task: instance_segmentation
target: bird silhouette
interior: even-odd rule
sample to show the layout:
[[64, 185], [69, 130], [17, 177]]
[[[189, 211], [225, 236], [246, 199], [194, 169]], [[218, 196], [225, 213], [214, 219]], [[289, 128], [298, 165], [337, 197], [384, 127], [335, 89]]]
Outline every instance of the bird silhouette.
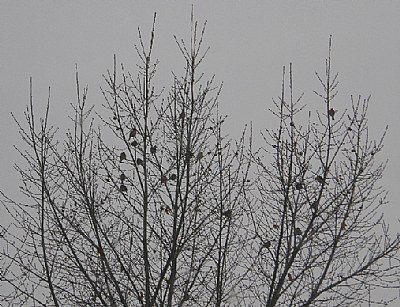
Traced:
[[324, 180], [322, 176], [319, 175], [315, 177], [316, 181], [321, 184], [325, 183], [324, 182]]
[[296, 227], [294, 231], [294, 234], [297, 235], [302, 235], [302, 230], [300, 228]]
[[126, 160], [126, 153], [125, 152], [121, 152], [120, 157], [120, 162], [124, 162], [122, 161]]
[[161, 183], [165, 184], [165, 182], [166, 184], [168, 180], [167, 176], [163, 175], [161, 177]]
[[132, 128], [130, 131], [129, 138], [133, 138], [136, 137], [137, 131], [137, 129], [136, 128]]
[[230, 209], [226, 210], [221, 214], [224, 216], [229, 219], [232, 217], [232, 210]]
[[336, 109], [335, 111], [332, 107], [328, 112], [328, 115], [331, 116], [332, 120], [334, 120], [334, 116], [336, 112]]
[[125, 182], [123, 181], [127, 179], [126, 175], [123, 173], [121, 173], [120, 177], [121, 183]]
[[203, 157], [203, 152], [199, 152], [197, 155], [196, 160], [198, 161], [202, 159]]
[[157, 149], [157, 145], [156, 147], [155, 145], [150, 148], [150, 152], [151, 154], [155, 154]]
[[121, 184], [119, 190], [119, 191], [123, 193], [126, 192], [127, 192], [127, 187], [123, 184]]
[[268, 248], [270, 248], [271, 244], [271, 242], [270, 241], [266, 241], [265, 243], [264, 241], [263, 247]]
[[176, 174], [171, 174], [169, 179], [172, 180], [176, 180], [177, 177]]
[[296, 191], [297, 190], [301, 190], [303, 187], [303, 183], [299, 182], [295, 184]]

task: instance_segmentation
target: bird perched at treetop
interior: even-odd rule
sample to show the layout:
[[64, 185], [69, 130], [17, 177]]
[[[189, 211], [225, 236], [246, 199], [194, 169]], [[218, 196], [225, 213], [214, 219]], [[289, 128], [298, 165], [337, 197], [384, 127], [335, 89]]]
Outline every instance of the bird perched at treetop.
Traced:
[[324, 180], [322, 176], [319, 175], [315, 177], [316, 181], [321, 184], [325, 183], [324, 182]]
[[328, 112], [328, 115], [331, 116], [332, 120], [334, 120], [334, 116], [336, 112], [336, 109], [335, 111], [332, 107]]

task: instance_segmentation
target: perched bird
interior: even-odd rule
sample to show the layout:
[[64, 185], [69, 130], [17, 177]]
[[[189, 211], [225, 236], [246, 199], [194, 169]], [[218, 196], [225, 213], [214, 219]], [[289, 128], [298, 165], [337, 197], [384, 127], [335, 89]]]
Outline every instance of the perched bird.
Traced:
[[124, 162], [122, 161], [126, 160], [126, 153], [125, 152], [121, 152], [120, 157], [120, 162]]
[[289, 281], [293, 281], [293, 278], [291, 274], [289, 273], [288, 272], [288, 277]]
[[311, 208], [316, 211], [318, 210], [318, 201], [313, 201], [315, 202], [311, 203]]
[[183, 120], [185, 118], [185, 114], [184, 111], [182, 111], [179, 117], [179, 118]]
[[132, 128], [130, 131], [129, 138], [135, 138], [137, 133], [137, 129], [136, 128]]
[[153, 145], [155, 146], [151, 146], [150, 151], [151, 154], [155, 154], [157, 149], [157, 146]]
[[104, 256], [104, 251], [102, 247], [100, 246], [98, 246], [97, 249], [98, 254], [101, 254], [99, 255]]
[[301, 190], [303, 187], [303, 183], [299, 182], [295, 184], [296, 191], [297, 190]]
[[334, 116], [336, 112], [336, 109], [335, 111], [332, 107], [328, 112], [328, 115], [331, 116], [332, 120], [334, 120]]
[[271, 242], [270, 241], [266, 241], [265, 243], [264, 241], [263, 247], [266, 248], [270, 248], [271, 244]]
[[316, 181], [321, 184], [325, 183], [324, 182], [324, 180], [322, 176], [319, 175], [315, 177]]
[[127, 192], [127, 187], [123, 184], [121, 184], [119, 190], [119, 191], [123, 193], [126, 192]]
[[138, 157], [136, 161], [137, 165], [142, 165], [143, 164], [143, 160], [139, 158]]
[[169, 179], [172, 180], [176, 180], [177, 177], [176, 174], [171, 174]]
[[139, 144], [138, 143], [135, 139], [135, 141], [132, 141], [131, 144], [134, 148], [135, 147]]
[[200, 151], [197, 155], [196, 160], [198, 161], [202, 159], [203, 157], [203, 152]]
[[277, 224], [273, 224], [273, 228], [276, 229], [280, 228], [279, 227]]
[[341, 225], [341, 230], [345, 230], [347, 226], [348, 225], [344, 222], [342, 222]]
[[302, 235], [302, 230], [300, 228], [296, 227], [294, 231], [294, 234], [299, 236]]
[[120, 177], [121, 183], [125, 182], [123, 181], [127, 179], [126, 175], [123, 173], [121, 173]]
[[232, 211], [233, 210], [229, 209], [225, 211], [221, 214], [224, 216], [229, 219], [232, 217]]
[[168, 179], [166, 175], [162, 175], [161, 178], [161, 183], [165, 184], [166, 182], [167, 184]]

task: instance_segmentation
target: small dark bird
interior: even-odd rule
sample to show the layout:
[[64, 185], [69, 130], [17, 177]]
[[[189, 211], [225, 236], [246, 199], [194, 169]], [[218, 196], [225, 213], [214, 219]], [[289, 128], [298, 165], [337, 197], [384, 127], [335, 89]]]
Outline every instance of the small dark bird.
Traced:
[[104, 256], [104, 251], [102, 247], [100, 246], [98, 246], [97, 249], [98, 254], [101, 254], [99, 255]]
[[291, 274], [289, 273], [288, 272], [288, 277], [289, 281], [293, 281], [293, 278]]
[[126, 160], [126, 153], [125, 152], [121, 152], [120, 157], [120, 162], [124, 162], [122, 161]]
[[344, 222], [342, 222], [341, 225], [341, 230], [345, 230], [347, 226], [348, 225]]
[[121, 173], [120, 177], [121, 183], [125, 182], [123, 181], [127, 179], [126, 175], [123, 173]]
[[138, 157], [136, 161], [137, 165], [142, 165], [143, 164], [143, 160], [139, 158]]
[[295, 184], [296, 191], [297, 190], [301, 190], [303, 187], [303, 183], [299, 182]]
[[202, 159], [203, 157], [203, 152], [199, 152], [197, 155], [196, 160], [198, 161]]
[[332, 107], [328, 112], [328, 115], [331, 116], [332, 120], [334, 120], [334, 116], [336, 112]]
[[185, 118], [185, 114], [184, 111], [182, 111], [179, 117], [179, 118], [183, 120]]
[[316, 211], [318, 210], [318, 201], [313, 201], [315, 202], [311, 203], [311, 208]]
[[171, 174], [169, 179], [172, 180], [176, 180], [177, 177], [176, 174]]
[[138, 142], [135, 140], [131, 142], [131, 145], [135, 147], [138, 145]]
[[297, 235], [302, 235], [302, 230], [300, 228], [296, 227], [294, 231], [294, 234]]
[[127, 192], [127, 187], [123, 184], [121, 184], [119, 190], [119, 191], [123, 193], [126, 192]]
[[264, 241], [263, 247], [266, 248], [270, 248], [271, 244], [271, 242], [269, 241], [265, 242]]
[[161, 183], [166, 184], [168, 180], [167, 176], [163, 175], [161, 177]]
[[232, 217], [232, 210], [230, 209], [227, 210], [222, 213], [223, 216], [229, 219]]
[[315, 177], [316, 181], [321, 184], [325, 183], [324, 182], [324, 180], [322, 176], [319, 175]]
[[155, 154], [157, 149], [157, 145], [156, 147], [155, 145], [150, 148], [150, 152], [151, 154]]
[[129, 135], [129, 138], [135, 138], [137, 133], [137, 129], [136, 128], [132, 128]]

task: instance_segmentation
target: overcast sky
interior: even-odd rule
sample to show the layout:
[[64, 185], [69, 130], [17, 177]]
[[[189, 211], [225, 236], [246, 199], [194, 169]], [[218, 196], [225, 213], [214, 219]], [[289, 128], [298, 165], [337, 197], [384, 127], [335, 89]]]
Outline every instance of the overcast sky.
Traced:
[[[369, 117], [372, 136], [378, 137], [389, 124], [384, 152], [376, 158], [382, 161], [390, 159], [382, 185], [390, 191], [386, 215], [398, 229], [400, 191], [399, 187], [400, 129], [399, 113], [400, 109], [400, 1], [333, 1], [217, 1], [194, 1], [195, 18], [201, 22], [208, 21], [205, 42], [211, 49], [202, 68], [208, 76], [215, 74], [218, 82], [225, 82], [220, 102], [224, 111], [229, 117], [228, 125], [233, 136], [237, 136], [244, 124], [252, 121], [256, 132], [263, 128], [273, 128], [267, 108], [271, 106], [271, 98], [279, 96], [282, 66], [294, 62], [295, 94], [305, 93], [304, 100], [310, 110], [324, 109], [312, 91], [320, 88], [313, 72], [323, 72], [329, 36], [333, 35], [333, 69], [339, 72], [339, 95], [334, 103], [339, 112], [350, 106], [350, 95], [372, 95]], [[33, 76], [35, 106], [42, 111], [46, 100], [48, 87], [51, 86], [52, 96], [51, 110], [52, 122], [67, 127], [66, 112], [70, 110], [69, 103], [75, 100], [75, 63], [79, 66], [81, 82], [89, 85], [89, 102], [101, 108], [100, 85], [104, 85], [101, 75], [112, 66], [113, 53], [134, 72], [137, 59], [133, 46], [137, 41], [137, 27], [141, 28], [144, 35], [148, 36], [154, 12], [157, 12], [155, 55], [161, 62], [159, 67], [160, 87], [171, 85], [171, 70], [181, 71], [184, 64], [173, 38], [174, 34], [181, 38], [189, 39], [191, 1], [19, 1], [0, 0], [0, 148], [1, 164], [0, 189], [13, 196], [18, 195], [19, 178], [12, 165], [19, 161], [13, 146], [21, 144], [17, 129], [11, 117], [10, 111], [23, 120], [23, 111], [29, 101], [29, 77]]]

